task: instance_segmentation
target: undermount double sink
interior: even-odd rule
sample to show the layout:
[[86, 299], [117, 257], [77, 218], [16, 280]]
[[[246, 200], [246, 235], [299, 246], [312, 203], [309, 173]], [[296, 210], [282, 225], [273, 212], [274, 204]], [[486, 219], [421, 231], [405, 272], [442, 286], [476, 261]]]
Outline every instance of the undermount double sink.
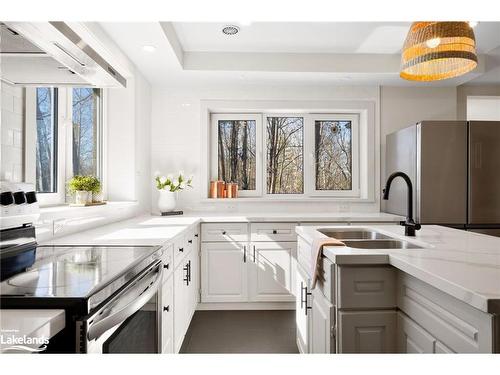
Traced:
[[357, 228], [349, 229], [334, 229], [330, 228], [328, 229], [319, 229], [318, 231], [326, 236], [340, 240], [348, 247], [362, 249], [420, 249], [421, 247], [410, 242], [391, 237], [377, 231]]

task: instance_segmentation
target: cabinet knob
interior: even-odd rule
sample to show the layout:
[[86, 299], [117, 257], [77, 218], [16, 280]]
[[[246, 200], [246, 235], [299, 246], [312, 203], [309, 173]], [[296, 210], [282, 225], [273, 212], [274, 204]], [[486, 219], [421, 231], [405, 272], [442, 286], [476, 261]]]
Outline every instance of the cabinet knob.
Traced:
[[188, 240], [188, 243], [191, 244], [193, 243], [193, 240]]
[[222, 235], [226, 235], [226, 231], [222, 231]]
[[163, 311], [169, 312], [170, 308], [168, 304], [167, 306], [165, 306], [163, 307]]
[[272, 232], [273, 234], [277, 234], [277, 230], [273, 230]]
[[198, 238], [199, 236], [199, 234], [195, 234], [194, 237]]
[[184, 248], [179, 248], [179, 252], [183, 252], [184, 250]]
[[163, 267], [166, 269], [169, 269], [169, 263], [165, 264], [164, 265]]

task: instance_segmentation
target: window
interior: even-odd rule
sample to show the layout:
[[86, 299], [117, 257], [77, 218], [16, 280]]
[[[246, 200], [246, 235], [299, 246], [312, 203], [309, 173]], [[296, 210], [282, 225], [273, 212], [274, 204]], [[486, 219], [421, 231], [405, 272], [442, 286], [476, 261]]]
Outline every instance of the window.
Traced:
[[212, 115], [213, 149], [217, 151], [213, 153], [212, 166], [212, 174], [215, 179], [238, 183], [241, 196], [254, 196], [260, 194], [261, 188], [261, 116], [249, 115]]
[[316, 120], [315, 123], [315, 180], [316, 190], [352, 190], [352, 125], [351, 121]]
[[36, 179], [36, 190], [40, 193], [57, 193], [57, 131], [58, 127], [57, 114], [58, 110], [57, 89], [44, 87], [36, 89]]
[[302, 194], [304, 190], [303, 177], [303, 139], [304, 117], [281, 117], [273, 116], [267, 118], [267, 137], [266, 144], [267, 150], [266, 154], [267, 160], [267, 194]]
[[[316, 114], [291, 113], [287, 114], [212, 114], [212, 168], [211, 177], [228, 182], [237, 182], [242, 196], [289, 197], [317, 196], [344, 197], [360, 197], [359, 174], [359, 114]], [[261, 159], [259, 150], [265, 150]]]
[[93, 175], [102, 179], [102, 90], [92, 88], [56, 88], [41, 87], [26, 89], [26, 137], [25, 160], [25, 180], [35, 183], [38, 196], [41, 205], [58, 204], [66, 203], [66, 181], [76, 174], [85, 175]]
[[73, 175], [91, 175], [99, 177], [101, 175], [100, 156], [100, 93], [100, 89], [88, 88], [74, 88], [72, 91], [72, 167]]

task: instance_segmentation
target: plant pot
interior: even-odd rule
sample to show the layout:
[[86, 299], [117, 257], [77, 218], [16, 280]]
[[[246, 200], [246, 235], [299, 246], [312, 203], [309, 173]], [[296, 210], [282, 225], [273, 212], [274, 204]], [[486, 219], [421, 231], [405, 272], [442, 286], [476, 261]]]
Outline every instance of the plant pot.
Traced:
[[86, 204], [88, 199], [88, 195], [89, 195], [87, 191], [76, 191], [75, 194], [75, 203], [78, 204]]
[[92, 193], [91, 191], [87, 191], [87, 198], [86, 202], [87, 204], [91, 204], [93, 200]]
[[97, 192], [99, 193], [92, 193], [92, 201], [96, 203], [99, 203], [103, 201], [103, 193], [101, 192]]
[[177, 196], [176, 192], [173, 192], [165, 190], [159, 190], [158, 209], [159, 207], [160, 212], [165, 212], [174, 211], [176, 206], [176, 200]]

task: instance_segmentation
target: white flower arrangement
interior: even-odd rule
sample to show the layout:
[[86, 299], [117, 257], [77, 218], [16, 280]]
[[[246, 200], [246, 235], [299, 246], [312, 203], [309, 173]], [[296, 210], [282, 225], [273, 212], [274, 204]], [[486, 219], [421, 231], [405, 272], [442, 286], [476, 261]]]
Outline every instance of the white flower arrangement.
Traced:
[[192, 188], [193, 174], [186, 178], [181, 170], [177, 175], [169, 174], [167, 176], [163, 176], [158, 172], [155, 173], [155, 178], [156, 186], [158, 190], [166, 190], [172, 192], [182, 191], [188, 187]]

